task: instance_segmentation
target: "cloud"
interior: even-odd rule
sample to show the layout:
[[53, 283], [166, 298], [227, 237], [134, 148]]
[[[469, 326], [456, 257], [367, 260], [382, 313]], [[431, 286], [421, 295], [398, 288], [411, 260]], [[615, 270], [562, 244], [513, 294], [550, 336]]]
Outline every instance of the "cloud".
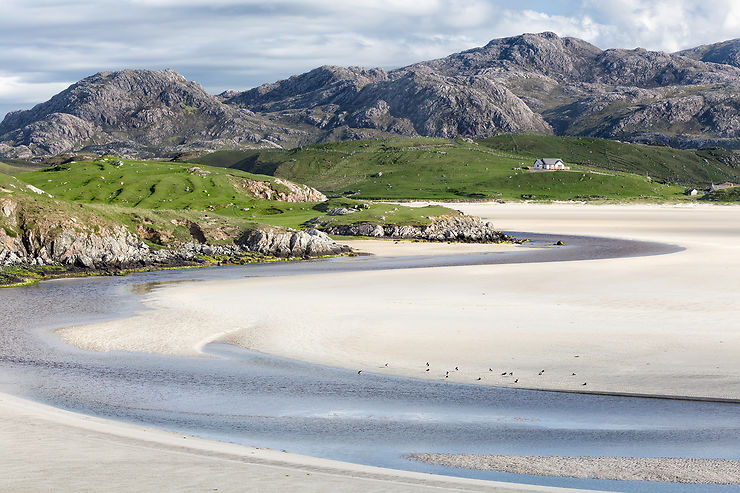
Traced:
[[479, 46], [494, 38], [529, 32], [553, 31], [559, 34], [582, 38], [602, 48], [639, 46], [670, 51], [733, 37], [740, 31], [740, 3], [735, 0], [622, 0], [607, 2], [599, 0], [536, 0], [524, 2], [517, 0], [358, 0], [342, 3], [331, 0], [36, 0], [3, 0], [3, 15], [0, 19], [0, 65], [0, 106], [16, 104], [20, 107], [49, 98], [52, 92], [95, 72], [125, 68], [173, 68], [215, 93], [228, 88], [243, 89], [305, 71], [323, 64], [395, 67]]
[[42, 101], [67, 88], [72, 83], [68, 82], [33, 82], [29, 76], [15, 75], [6, 75], [0, 74], [0, 104], [8, 104], [15, 102], [25, 105]]
[[595, 36], [595, 40], [608, 46], [631, 47], [639, 46], [644, 48], [671, 52], [704, 44], [712, 43], [737, 37], [740, 32], [740, 3], [735, 0], [624, 0], [617, 2], [604, 2], [600, 0], [586, 0], [582, 8], [613, 26], [609, 31]]

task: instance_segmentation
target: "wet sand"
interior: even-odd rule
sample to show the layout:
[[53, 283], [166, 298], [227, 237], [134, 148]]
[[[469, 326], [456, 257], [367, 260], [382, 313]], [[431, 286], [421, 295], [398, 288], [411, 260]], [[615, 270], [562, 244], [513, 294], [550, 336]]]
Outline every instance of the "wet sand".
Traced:
[[[542, 389], [718, 399], [740, 399], [740, 286], [736, 274], [740, 265], [740, 207], [630, 206], [594, 206], [575, 204], [454, 204], [457, 208], [493, 221], [501, 229], [604, 236], [663, 242], [683, 246], [687, 250], [669, 255], [582, 261], [359, 272], [206, 282], [169, 287], [150, 294], [145, 301], [150, 309], [130, 319], [66, 329], [59, 333], [66, 342], [96, 351], [119, 350], [195, 355], [210, 341], [227, 341], [270, 354], [327, 365], [381, 373], [481, 384]], [[416, 243], [377, 242], [378, 255], [406, 254]], [[426, 247], [465, 251], [470, 245]], [[362, 250], [374, 250], [370, 242], [362, 242]]]
[[679, 483], [710, 484], [729, 485], [740, 484], [740, 461], [715, 459], [659, 458], [616, 457], [577, 457], [447, 454], [415, 454], [407, 456], [411, 460], [445, 466], [481, 470], [489, 470], [519, 474], [632, 481], [653, 481]]
[[127, 492], [134, 491], [178, 492], [299, 491], [304, 492], [351, 491], [384, 492], [389, 491], [408, 492], [449, 491], [510, 493], [576, 491], [545, 487], [491, 482], [377, 468], [201, 439], [190, 436], [84, 416], [45, 406], [0, 393], [0, 463], [3, 473], [0, 477], [0, 490], [19, 492]]

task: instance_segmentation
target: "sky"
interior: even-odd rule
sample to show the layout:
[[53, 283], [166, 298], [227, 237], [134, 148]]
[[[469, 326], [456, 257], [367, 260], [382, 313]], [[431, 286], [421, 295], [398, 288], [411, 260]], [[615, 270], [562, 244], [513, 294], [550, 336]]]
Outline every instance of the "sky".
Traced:
[[31, 108], [79, 80], [96, 72], [128, 68], [173, 69], [203, 85], [212, 94], [231, 88], [241, 90], [287, 77], [326, 64], [394, 68], [483, 45], [492, 39], [530, 32], [553, 31], [559, 35], [583, 38], [601, 48], [643, 48], [668, 52], [740, 37], [740, 0], [305, 0], [0, 0], [0, 119], [10, 110]]

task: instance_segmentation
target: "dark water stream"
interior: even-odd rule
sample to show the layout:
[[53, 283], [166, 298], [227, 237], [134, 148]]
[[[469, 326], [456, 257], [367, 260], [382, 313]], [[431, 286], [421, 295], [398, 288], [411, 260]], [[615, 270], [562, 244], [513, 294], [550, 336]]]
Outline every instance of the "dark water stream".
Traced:
[[52, 281], [33, 287], [0, 290], [0, 390], [69, 410], [226, 441], [372, 465], [494, 480], [621, 491], [670, 492], [738, 491], [738, 486], [681, 485], [665, 483], [622, 482], [529, 476], [438, 467], [405, 460], [404, 454], [419, 452], [479, 453], [535, 455], [666, 456], [740, 459], [740, 405], [713, 403], [567, 394], [488, 387], [385, 376], [307, 364], [264, 355], [219, 343], [205, 347], [213, 358], [189, 358], [117, 352], [91, 353], [62, 344], [49, 329], [124, 316], [140, 308], [138, 293], [178, 282], [263, 276], [288, 276], [312, 273], [525, 262], [541, 262], [669, 254], [681, 248], [661, 244], [590, 238], [531, 236], [534, 247], [563, 239], [566, 248], [528, 249], [510, 253], [434, 257], [376, 258], [366, 257], [147, 273], [123, 277]]

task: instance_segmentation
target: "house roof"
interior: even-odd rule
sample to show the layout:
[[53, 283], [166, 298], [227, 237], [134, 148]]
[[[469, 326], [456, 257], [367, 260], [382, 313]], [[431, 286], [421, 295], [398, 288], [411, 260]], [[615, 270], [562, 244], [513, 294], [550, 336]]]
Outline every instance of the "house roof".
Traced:
[[556, 158], [541, 158], [537, 160], [543, 162], [543, 164], [555, 164], [559, 162], [562, 162], [562, 159]]

